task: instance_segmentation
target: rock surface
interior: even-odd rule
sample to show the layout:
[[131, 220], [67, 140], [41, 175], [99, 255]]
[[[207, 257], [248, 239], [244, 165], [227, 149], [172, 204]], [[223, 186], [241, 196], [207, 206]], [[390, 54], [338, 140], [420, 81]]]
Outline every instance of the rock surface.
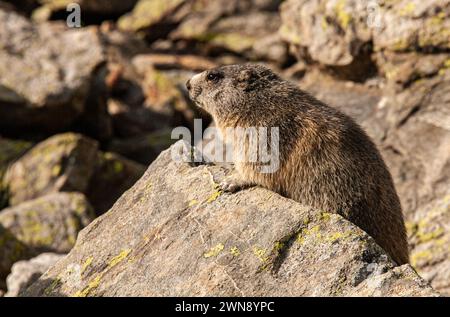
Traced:
[[127, 159], [117, 154], [106, 152], [107, 153], [99, 152], [97, 160], [97, 164], [91, 178], [86, 194], [89, 200], [94, 207], [97, 214], [101, 214], [107, 211], [125, 191], [131, 187], [143, 174], [146, 171], [144, 166], [133, 161]]
[[0, 289], [6, 289], [6, 284], [5, 277], [9, 274], [11, 266], [16, 262], [23, 259], [32, 257], [33, 256], [32, 252], [27, 249], [25, 245], [16, 238], [10, 231], [5, 228], [0, 223], [0, 244], [1, 248], [0, 253]]
[[245, 1], [233, 0], [224, 2], [220, 0], [205, 1], [199, 0], [172, 0], [168, 1], [152, 0], [140, 0], [132, 12], [123, 16], [118, 22], [119, 28], [123, 30], [144, 33], [147, 39], [154, 40], [168, 36], [173, 42], [198, 43], [205, 46], [206, 51], [227, 51], [254, 59], [264, 59], [283, 65], [288, 59], [288, 49], [286, 44], [278, 35], [278, 31], [281, 21], [277, 11], [280, 1], [273, 0], [265, 1]]
[[449, 274], [450, 270], [450, 239], [449, 235], [450, 221], [448, 205], [449, 198], [450, 176], [450, 69], [443, 68], [434, 76], [414, 81], [408, 88], [388, 98], [386, 121], [392, 123], [392, 128], [384, 142], [383, 152], [391, 171], [404, 210], [411, 249], [411, 263], [420, 274], [430, 281], [435, 289], [446, 295], [450, 294]]
[[436, 290], [446, 295], [450, 294], [450, 235], [449, 231], [450, 221], [450, 191], [448, 194], [431, 202], [423, 207], [418, 208], [414, 215], [411, 215], [406, 223], [408, 231], [408, 237], [411, 247], [411, 263], [420, 275], [430, 282]]
[[4, 296], [7, 297], [17, 297], [21, 291], [25, 290], [28, 287], [40, 277], [47, 269], [53, 265], [59, 260], [65, 256], [63, 254], [49, 253], [43, 253], [38, 256], [29, 260], [20, 261], [15, 263], [11, 269], [11, 274], [8, 275], [7, 280], [7, 288], [8, 290]]
[[[198, 16], [194, 15], [188, 18], [181, 24], [179, 28], [172, 33], [171, 37], [176, 40], [198, 41], [205, 43], [212, 48], [222, 48], [243, 55], [263, 58], [267, 57], [282, 64], [287, 59], [287, 47], [276, 35], [281, 22], [277, 12], [258, 12], [256, 13], [250, 13], [228, 17], [224, 17], [215, 21], [211, 19], [210, 23], [199, 27]], [[210, 14], [207, 9], [203, 14]], [[208, 21], [206, 18], [201, 21]], [[258, 50], [253, 51], [254, 47]]]
[[282, 6], [280, 11], [283, 19], [283, 25], [280, 31], [284, 38], [293, 44], [307, 47], [309, 53], [313, 59], [328, 65], [347, 65], [353, 62], [358, 56], [363, 45], [373, 40], [374, 51], [386, 50], [391, 51], [407, 51], [430, 48], [443, 51], [449, 48], [450, 22], [450, 0], [433, 0], [424, 2], [419, 0], [384, 1], [330, 0], [332, 1], [318, 0], [309, 1], [303, 0], [287, 0]]
[[310, 59], [315, 62], [328, 66], [333, 66], [342, 72], [346, 70], [348, 76], [355, 78], [362, 77], [372, 74], [373, 69], [371, 52], [403, 52], [420, 51], [443, 52], [448, 51], [450, 32], [450, 0], [442, 0], [423, 1], [417, 0], [387, 1], [327, 0], [288, 0], [283, 3], [280, 10], [283, 23], [280, 29], [281, 36], [290, 43], [293, 50], [300, 59]]
[[61, 253], [68, 252], [73, 246], [76, 240], [78, 232], [85, 226], [93, 220], [94, 216], [92, 208], [89, 203], [83, 195], [78, 193], [56, 193], [23, 203], [14, 207], [7, 208], [1, 211], [0, 216], [0, 277], [4, 277], [8, 274], [12, 264], [19, 260], [25, 259], [43, 252], [56, 252]]
[[13, 205], [51, 193], [62, 191], [73, 191], [84, 192], [87, 190], [91, 176], [94, 170], [97, 154], [98, 145], [96, 141], [90, 139], [78, 134], [69, 133], [54, 136], [40, 143], [34, 147], [20, 159], [11, 166], [5, 177], [5, 183], [9, 191], [9, 203]]
[[[228, 171], [225, 167], [203, 165], [192, 167], [186, 163], [175, 163], [171, 158], [171, 153], [168, 149], [160, 155], [134, 187], [121, 197], [110, 211], [97, 219], [80, 233], [76, 245], [68, 255], [49, 270], [25, 292], [24, 296], [220, 296], [307, 296], [342, 296], [359, 294], [381, 296], [436, 296], [436, 292], [407, 265], [394, 268], [394, 264], [380, 247], [364, 232], [339, 216], [313, 210], [262, 188], [254, 188], [233, 194], [225, 194], [217, 189], [217, 183]], [[176, 149], [178, 142], [170, 149]]]
[[97, 66], [104, 61], [104, 55], [97, 32], [93, 28], [73, 29], [68, 29], [62, 24], [34, 24], [16, 13], [0, 9], [0, 131], [20, 133], [27, 131], [57, 131], [70, 125], [84, 110], [84, 102], [88, 94], [90, 78], [94, 75]]
[[18, 158], [22, 155], [29, 149], [32, 147], [32, 143], [25, 141], [17, 140], [13, 140], [1, 137], [0, 138], [0, 174], [3, 174], [8, 164], [12, 162]]
[[157, 32], [165, 29], [160, 25], [169, 26], [177, 21], [177, 19], [170, 16], [179, 9], [187, 1], [183, 0], [139, 0], [132, 12], [122, 16], [118, 22], [119, 28], [126, 31], [142, 31]]
[[371, 31], [366, 22], [368, 13], [366, 2], [354, 0], [334, 0], [330, 1], [318, 0], [309, 1], [305, 0], [288, 0], [283, 3], [281, 7], [280, 12], [283, 22], [280, 31], [282, 37], [295, 46], [305, 47], [312, 59], [323, 64], [341, 66], [351, 64], [360, 54], [364, 44], [368, 42], [371, 38]]
[[7, 169], [10, 164], [16, 160], [28, 150], [32, 145], [32, 143], [24, 141], [18, 140], [12, 140], [0, 137], [0, 210], [7, 205], [9, 200], [7, 186], [4, 182], [4, 176]]
[[406, 215], [410, 216], [419, 208], [437, 198], [442, 198], [447, 194], [450, 182], [450, 69], [447, 69], [435, 76], [427, 79], [417, 80], [406, 89], [388, 97], [386, 121], [390, 123], [392, 128], [384, 143], [386, 148], [385, 153], [389, 166], [396, 182], [396, 186]]

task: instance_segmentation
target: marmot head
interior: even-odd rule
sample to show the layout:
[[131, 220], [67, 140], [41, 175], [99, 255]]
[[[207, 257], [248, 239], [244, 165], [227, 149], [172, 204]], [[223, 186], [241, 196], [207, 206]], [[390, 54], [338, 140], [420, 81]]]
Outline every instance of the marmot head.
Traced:
[[218, 118], [225, 119], [235, 114], [240, 115], [246, 107], [253, 107], [254, 111], [255, 104], [254, 100], [264, 95], [264, 91], [273, 87], [276, 83], [282, 80], [268, 68], [257, 64], [243, 64], [241, 65], [234, 65], [224, 66], [205, 71], [192, 77], [186, 84], [191, 99], [200, 107], [207, 111], [216, 119]]

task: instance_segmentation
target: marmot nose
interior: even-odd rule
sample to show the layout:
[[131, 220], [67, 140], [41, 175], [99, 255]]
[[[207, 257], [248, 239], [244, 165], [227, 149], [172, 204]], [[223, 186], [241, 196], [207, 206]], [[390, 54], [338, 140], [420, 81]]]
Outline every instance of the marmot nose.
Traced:
[[187, 80], [186, 85], [187, 88], [190, 92], [191, 88], [190, 80]]

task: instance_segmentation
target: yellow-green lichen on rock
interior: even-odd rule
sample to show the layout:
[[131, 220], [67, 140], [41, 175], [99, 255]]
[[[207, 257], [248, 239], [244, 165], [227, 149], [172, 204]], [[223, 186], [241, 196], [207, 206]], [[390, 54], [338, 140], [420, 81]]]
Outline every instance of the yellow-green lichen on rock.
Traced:
[[103, 279], [103, 274], [101, 273], [97, 274], [92, 280], [90, 280], [87, 286], [81, 290], [73, 294], [72, 297], [86, 297], [90, 295], [93, 295], [95, 291], [98, 287], [100, 284], [102, 277]]
[[92, 264], [93, 258], [92, 256], [89, 256], [84, 262], [82, 265], [81, 269], [81, 273], [82, 275], [91, 264]]
[[207, 198], [206, 203], [210, 203], [214, 201], [219, 197], [221, 196], [222, 192], [222, 190], [216, 190]]
[[44, 291], [44, 294], [48, 296], [50, 295], [62, 284], [61, 277], [56, 277], [51, 283]]
[[253, 250], [253, 253], [261, 262], [266, 263], [269, 259], [269, 257], [267, 253], [267, 250], [259, 246], [254, 246], [252, 250]]
[[293, 44], [297, 44], [300, 45], [301, 43], [301, 39], [299, 34], [288, 25], [286, 24], [284, 24], [280, 26], [280, 28], [279, 32], [281, 37], [287, 41]]
[[441, 19], [437, 18], [433, 18], [426, 21], [424, 29], [419, 29], [418, 40], [418, 45], [421, 47], [439, 47], [443, 49], [450, 49], [450, 40], [449, 42], [450, 34], [450, 26], [449, 17], [446, 18], [447, 23], [440, 23]]
[[[94, 277], [90, 279], [88, 283], [85, 287], [71, 295], [73, 297], [83, 297], [94, 296], [97, 289], [99, 287], [102, 280], [109, 271], [120, 263], [129, 256], [132, 250], [130, 249], [122, 249], [120, 253], [112, 258], [109, 262], [107, 266], [102, 272], [96, 273]], [[83, 265], [83, 272], [92, 262], [93, 258], [89, 256], [86, 260]]]
[[416, 4], [413, 2], [408, 2], [407, 4], [402, 7], [399, 11], [400, 16], [409, 16], [414, 12], [416, 8]]
[[132, 249], [124, 249], [116, 256], [112, 259], [111, 260], [108, 265], [112, 268], [121, 262], [130, 254], [131, 250]]
[[224, 246], [221, 242], [203, 254], [204, 258], [216, 257], [218, 255], [223, 251], [224, 247]]
[[198, 204], [198, 200], [194, 199], [190, 201], [189, 200], [188, 207], [190, 207], [194, 206]]
[[0, 137], [0, 169], [5, 169], [6, 165], [18, 158], [28, 150], [32, 147], [32, 143], [27, 141], [19, 140], [5, 139], [7, 138]]
[[329, 222], [332, 220], [336, 221], [336, 216], [332, 214], [325, 212], [320, 212], [311, 219], [306, 222], [304, 222], [304, 226], [297, 235], [295, 241], [301, 245], [307, 240], [313, 243], [326, 244], [332, 244], [340, 241], [340, 242], [359, 237], [361, 236], [361, 233], [356, 230], [346, 230], [334, 231], [326, 230], [327, 224]]
[[234, 256], [236, 257], [240, 255], [241, 253], [239, 249], [237, 248], [239, 247], [234, 246], [230, 248], [230, 253]]
[[351, 18], [351, 13], [348, 12], [346, 8], [346, 0], [339, 0], [336, 5], [334, 9], [338, 20], [341, 27], [345, 30], [349, 25], [351, 21], [352, 17]]

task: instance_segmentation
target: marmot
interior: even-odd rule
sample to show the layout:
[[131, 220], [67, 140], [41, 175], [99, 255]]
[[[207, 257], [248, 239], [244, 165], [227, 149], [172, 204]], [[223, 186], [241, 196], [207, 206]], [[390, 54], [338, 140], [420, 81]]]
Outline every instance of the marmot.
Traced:
[[284, 196], [324, 211], [338, 213], [367, 232], [399, 265], [409, 262], [408, 249], [405, 226], [400, 203], [390, 174], [376, 146], [360, 126], [348, 116], [318, 100], [289, 82], [282, 79], [265, 66], [254, 64], [245, 64], [220, 67], [205, 71], [192, 77], [186, 84], [191, 99], [200, 107], [210, 113], [226, 141], [230, 136], [225, 132], [228, 127], [279, 127], [279, 169], [273, 173], [261, 173], [257, 163], [235, 162], [235, 166], [239, 176], [238, 186], [259, 185], [279, 193]]

